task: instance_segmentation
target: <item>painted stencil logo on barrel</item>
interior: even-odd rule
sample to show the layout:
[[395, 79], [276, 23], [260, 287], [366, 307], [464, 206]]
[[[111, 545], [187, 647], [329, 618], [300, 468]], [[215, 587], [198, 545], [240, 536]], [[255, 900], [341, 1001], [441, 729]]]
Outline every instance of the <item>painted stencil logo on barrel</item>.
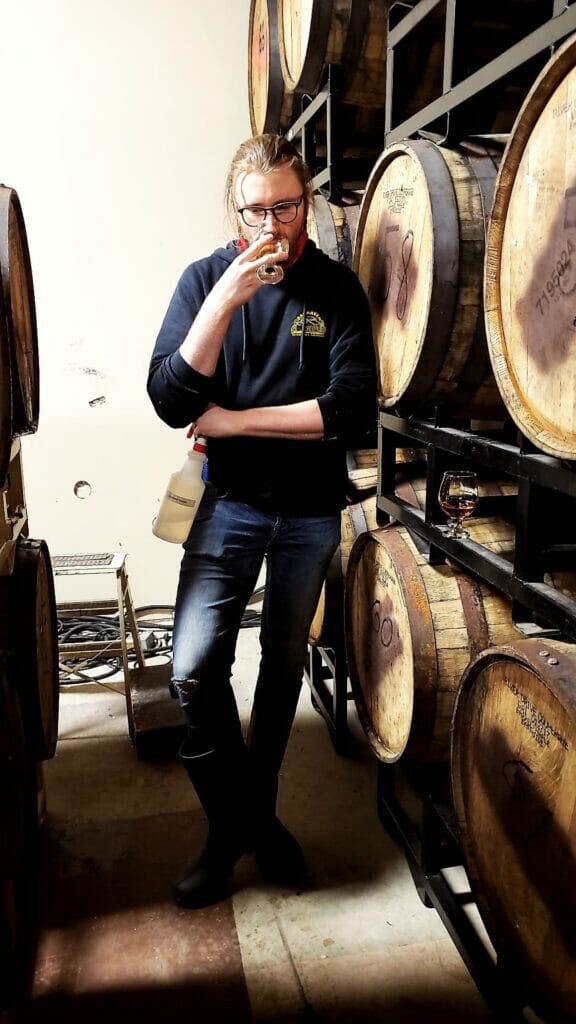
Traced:
[[555, 737], [564, 749], [568, 750], [568, 742], [538, 709], [530, 699], [505, 675], [502, 682], [517, 698], [516, 712], [523, 726], [541, 747], [549, 747], [551, 737]]

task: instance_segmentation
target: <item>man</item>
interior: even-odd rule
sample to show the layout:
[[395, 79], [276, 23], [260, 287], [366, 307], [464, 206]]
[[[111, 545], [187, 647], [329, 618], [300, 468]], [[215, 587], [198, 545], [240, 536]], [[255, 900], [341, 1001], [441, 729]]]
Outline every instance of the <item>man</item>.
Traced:
[[[163, 322], [151, 360], [148, 391], [158, 415], [173, 428], [192, 424], [193, 433], [208, 438], [208, 484], [184, 550], [175, 607], [172, 685], [187, 722], [187, 737], [179, 753], [209, 820], [208, 840], [199, 860], [176, 882], [176, 896], [181, 906], [202, 907], [226, 896], [234, 866], [244, 853], [253, 851], [265, 879], [286, 884], [301, 878], [305, 864], [300, 846], [276, 816], [278, 778], [300, 693], [309, 631], [330, 560], [340, 541], [340, 512], [346, 503], [346, 440], [374, 420], [376, 405], [375, 368], [369, 309], [363, 290], [352, 271], [328, 259], [307, 237], [305, 226], [311, 195], [310, 174], [295, 147], [282, 136], [267, 135], [250, 138], [237, 150], [227, 178], [226, 203], [238, 239], [188, 267], [181, 277]], [[261, 659], [246, 743], [243, 738], [230, 678], [240, 623], [265, 559], [266, 574], [260, 633]], [[263, 243], [286, 239], [288, 252], [260, 254]], [[269, 274], [271, 265], [281, 265], [283, 272]]]

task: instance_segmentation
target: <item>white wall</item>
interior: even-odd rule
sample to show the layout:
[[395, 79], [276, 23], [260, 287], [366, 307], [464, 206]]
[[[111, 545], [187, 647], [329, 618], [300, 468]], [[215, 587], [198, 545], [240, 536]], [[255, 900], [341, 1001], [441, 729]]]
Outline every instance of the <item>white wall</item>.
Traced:
[[[40, 350], [40, 424], [37, 434], [23, 438], [23, 461], [30, 536], [47, 540], [51, 553], [125, 551], [134, 604], [173, 602], [181, 548], [155, 539], [150, 528], [168, 476], [183, 460], [188, 446], [184, 431], [172, 431], [157, 419], [145, 391], [147, 367], [155, 337], [178, 277], [186, 265], [227, 239], [222, 198], [227, 167], [238, 143], [250, 135], [247, 80], [249, 0], [34, 0], [0, 0], [2, 31], [0, 39], [0, 180], [17, 190], [22, 205], [32, 260]], [[74, 486], [80, 479], [90, 483], [90, 497], [75, 497]]]

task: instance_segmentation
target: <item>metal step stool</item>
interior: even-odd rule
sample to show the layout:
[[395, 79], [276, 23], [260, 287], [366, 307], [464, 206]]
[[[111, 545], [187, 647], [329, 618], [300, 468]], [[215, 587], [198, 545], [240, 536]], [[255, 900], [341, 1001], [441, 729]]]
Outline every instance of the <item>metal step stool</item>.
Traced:
[[[109, 615], [118, 614], [120, 640], [89, 640], [68, 644], [60, 652], [61, 656], [65, 653], [66, 660], [92, 660], [102, 654], [106, 659], [117, 656], [121, 657], [127, 695], [129, 688], [129, 652], [128, 633], [131, 638], [131, 652], [140, 668], [144, 668], [144, 659], [138, 627], [134, 611], [125, 563], [126, 553], [93, 553], [81, 554], [53, 555], [51, 559], [54, 577], [61, 576], [112, 574], [116, 575], [116, 599], [57, 603], [57, 616], [62, 619], [89, 613], [93, 615]], [[61, 671], [69, 671], [61, 666]]]
[[[82, 641], [61, 646], [60, 655], [71, 661], [92, 659], [102, 654], [106, 659], [112, 656], [121, 656], [124, 676], [128, 731], [138, 757], [153, 757], [175, 753], [182, 739], [185, 731], [178, 703], [170, 697], [169, 688], [171, 664], [145, 664], [138, 624], [133, 605], [125, 563], [126, 555], [122, 553], [98, 553], [88, 554], [51, 556], [54, 576], [91, 575], [114, 572], [116, 579], [116, 601], [93, 601], [57, 603], [57, 616], [62, 619], [88, 613], [95, 615], [118, 614], [120, 641]], [[129, 664], [129, 655], [133, 656], [135, 664], [132, 669]], [[64, 665], [60, 671], [69, 671]]]

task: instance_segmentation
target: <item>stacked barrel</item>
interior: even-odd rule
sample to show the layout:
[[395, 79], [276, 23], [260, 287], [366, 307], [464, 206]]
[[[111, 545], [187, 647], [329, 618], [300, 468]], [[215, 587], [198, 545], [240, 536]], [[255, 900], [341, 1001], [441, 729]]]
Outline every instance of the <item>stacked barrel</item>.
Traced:
[[39, 411], [39, 361], [34, 292], [25, 225], [18, 193], [3, 184], [0, 188], [0, 497], [0, 882], [2, 901], [0, 908], [0, 1010], [9, 1006], [22, 979], [32, 929], [38, 830], [44, 811], [43, 761], [54, 756], [57, 741], [59, 684], [57, 625], [53, 575], [46, 541], [29, 539], [20, 438], [37, 430]]
[[[287, 131], [302, 110], [302, 97], [317, 95], [323, 84], [327, 66], [336, 64], [342, 68], [338, 127], [343, 153], [343, 169], [354, 166], [354, 173], [346, 176], [347, 189], [336, 204], [328, 201], [319, 195], [310, 216], [309, 233], [319, 247], [338, 260], [350, 264], [362, 193], [370, 167], [380, 150], [383, 133], [386, 72], [387, 19], [390, 0], [368, 0], [360, 4], [355, 0], [340, 0], [333, 4], [315, 0], [311, 3], [300, 0], [252, 0], [249, 33], [249, 97], [252, 133]], [[314, 125], [321, 160], [325, 154], [326, 123], [321, 119]]]
[[[378, 372], [378, 407], [414, 420], [433, 415], [448, 424], [503, 426], [507, 440], [513, 425], [543, 457], [553, 456], [569, 473], [576, 463], [576, 36], [569, 36], [536, 71], [530, 62], [468, 103], [469, 133], [458, 133], [458, 144], [410, 134], [381, 149], [365, 182], [338, 207], [319, 196], [308, 232], [329, 255], [354, 267], [371, 305]], [[339, 647], [341, 631], [356, 708], [371, 749], [381, 765], [445, 766], [451, 779], [452, 804], [464, 863], [484, 922], [497, 953], [524, 980], [537, 1005], [555, 1019], [576, 1020], [576, 947], [574, 940], [576, 853], [575, 811], [576, 649], [567, 639], [521, 639], [508, 596], [449, 561], [431, 565], [423, 539], [396, 522], [381, 528], [375, 522], [378, 495], [345, 511], [343, 540], [314, 624], [311, 643]], [[332, 60], [343, 66], [344, 95], [343, 148], [359, 142], [360, 110], [384, 131], [388, 3], [257, 1], [252, 3], [249, 44], [252, 131], [286, 131], [299, 112], [299, 95], [317, 93], [322, 72]], [[418, 30], [406, 35], [396, 55], [391, 109], [396, 123], [406, 121], [443, 92], [445, 5], [438, 4]], [[469, 24], [463, 73], [472, 74], [549, 18], [539, 3], [483, 3]], [[469, 534], [482, 548], [513, 561], [516, 523], [505, 516], [469, 520]], [[426, 468], [418, 463], [407, 479], [396, 478], [396, 491], [416, 507], [426, 508]], [[479, 463], [480, 493], [514, 495], [520, 482], [510, 476], [502, 480]], [[549, 572], [546, 583], [576, 600], [575, 573]], [[371, 99], [357, 99], [351, 84], [357, 67]], [[332, 606], [335, 577], [345, 596]], [[360, 47], [351, 66], [347, 62], [353, 38]]]

